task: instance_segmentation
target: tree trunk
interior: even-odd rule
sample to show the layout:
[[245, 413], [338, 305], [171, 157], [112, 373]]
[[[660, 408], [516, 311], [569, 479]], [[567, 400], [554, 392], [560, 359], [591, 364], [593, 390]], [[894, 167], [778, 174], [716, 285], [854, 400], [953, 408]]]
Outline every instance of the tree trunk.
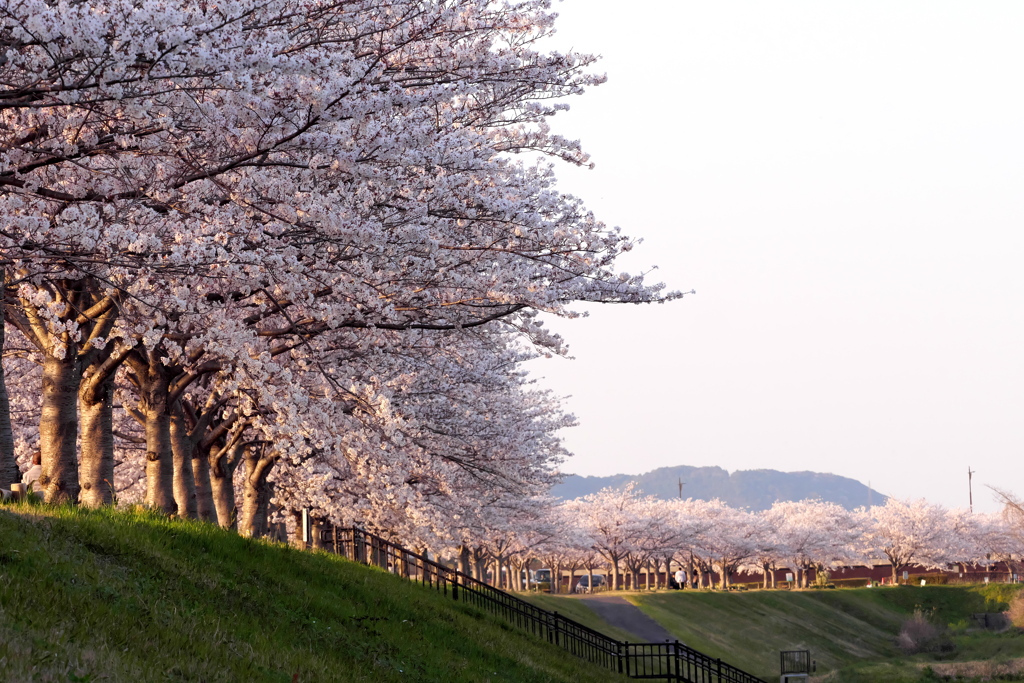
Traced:
[[113, 404], [113, 376], [102, 381], [92, 382], [87, 379], [81, 383], [79, 394], [79, 407], [81, 423], [81, 459], [79, 472], [81, 484], [80, 504], [93, 508], [112, 504], [114, 499], [114, 471]]
[[[11, 425], [9, 399], [3, 367], [1, 359], [0, 361], [0, 488], [10, 490], [11, 484], [21, 482], [21, 474], [15, 458], [13, 434]], [[5, 327], [3, 305], [4, 290], [0, 289], [0, 359], [5, 345]], [[0, 287], [4, 287], [4, 282], [0, 279]]]
[[246, 537], [260, 537], [266, 535], [268, 528], [268, 514], [270, 495], [270, 487], [267, 480], [276, 459], [276, 454], [262, 455], [263, 448], [257, 446], [248, 449], [244, 458], [246, 467], [243, 479], [243, 494], [242, 509], [239, 521], [239, 533]]
[[199, 520], [206, 522], [212, 522], [217, 521], [217, 511], [214, 503], [209, 462], [210, 458], [209, 451], [198, 446], [193, 452], [191, 462], [196, 498], [196, 513]]
[[[325, 528], [325, 524], [321, 519], [311, 520], [312, 546], [312, 550], [327, 550], [323, 540], [323, 532]], [[267, 498], [269, 502], [269, 493]], [[265, 511], [263, 516], [266, 516]]]
[[[286, 515], [292, 518], [293, 526], [292, 541], [291, 545], [296, 548], [305, 550], [306, 546], [303, 534], [302, 511], [290, 510]], [[355, 560], [359, 557], [359, 550], [354, 550], [353, 557], [349, 558]], [[358, 537], [354, 537], [354, 545]]]
[[243, 444], [239, 442], [226, 449], [220, 449], [211, 452], [210, 473], [211, 491], [215, 506], [218, 524], [223, 528], [236, 528], [237, 522], [237, 513], [234, 486], [234, 473], [245, 449]]
[[129, 360], [139, 394], [146, 442], [146, 490], [144, 504], [170, 515], [177, 511], [173, 485], [174, 473], [174, 460], [170, 426], [171, 421], [170, 388], [170, 371], [161, 364], [158, 350], [150, 349], [134, 354]]
[[190, 438], [180, 403], [176, 404], [171, 410], [170, 423], [170, 435], [172, 450], [172, 461], [173, 465], [172, 486], [178, 517], [188, 519], [196, 519], [198, 515], [197, 509], [196, 490], [192, 462], [196, 443]]
[[622, 579], [619, 568], [619, 561], [617, 557], [613, 556], [612, 559], [612, 566], [613, 590], [622, 590]]
[[459, 549], [459, 555], [458, 559], [459, 565], [459, 570], [463, 575], [470, 575], [470, 552], [468, 547], [463, 545]]
[[40, 435], [42, 473], [39, 480], [47, 503], [77, 503], [79, 492], [78, 469], [76, 459], [76, 451], [78, 432], [78, 414], [77, 409], [78, 391], [81, 380], [75, 345], [69, 342], [64, 358], [57, 358], [48, 353], [44, 355], [42, 384], [43, 390]]

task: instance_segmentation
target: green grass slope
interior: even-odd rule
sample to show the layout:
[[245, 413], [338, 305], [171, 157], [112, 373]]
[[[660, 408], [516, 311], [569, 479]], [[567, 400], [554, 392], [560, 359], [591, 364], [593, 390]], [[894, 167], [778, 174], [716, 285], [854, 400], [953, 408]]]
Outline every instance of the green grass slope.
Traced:
[[[816, 680], [831, 683], [894, 683], [947, 680], [951, 681], [1024, 680], [1024, 637], [1015, 629], [1002, 634], [975, 630], [969, 616], [974, 613], [1003, 611], [1021, 586], [992, 584], [983, 586], [938, 586], [808, 591], [755, 591], [739, 593], [684, 591], [622, 594], [688, 645], [768, 680], [778, 680], [778, 652], [791, 649], [809, 649], [819, 665]], [[957, 648], [951, 653], [905, 656], [894, 643], [901, 626], [918, 607], [932, 614], [934, 622], [948, 627]], [[544, 596], [540, 601], [545, 608], [559, 611], [604, 633], [616, 633], [586, 606], [586, 597]]]
[[475, 681], [605, 681], [618, 678], [469, 607], [387, 573], [327, 555], [298, 552], [287, 547], [243, 539], [209, 525], [163, 519], [148, 513], [0, 506], [0, 681], [27, 681]]
[[[974, 613], [1003, 611], [1020, 586], [993, 584], [982, 586], [942, 586], [848, 589], [821, 591], [755, 591], [739, 593], [684, 591], [627, 594], [623, 595], [688, 645], [768, 680], [777, 679], [779, 650], [809, 649], [818, 663], [819, 679], [846, 683], [933, 680], [922, 668], [940, 660], [1001, 662], [1024, 657], [1024, 637], [1015, 630], [1002, 634], [974, 631], [969, 616]], [[894, 642], [901, 626], [918, 607], [933, 614], [934, 622], [948, 626], [958, 649], [950, 654], [903, 656]], [[549, 600], [548, 609], [559, 609], [559, 603], [569, 599]]]

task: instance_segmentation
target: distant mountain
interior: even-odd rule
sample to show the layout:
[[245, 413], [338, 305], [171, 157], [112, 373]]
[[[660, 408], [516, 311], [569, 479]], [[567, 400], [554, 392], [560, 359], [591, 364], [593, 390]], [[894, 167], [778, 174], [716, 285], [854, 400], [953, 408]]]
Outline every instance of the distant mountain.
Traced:
[[734, 507], [744, 507], [753, 511], [766, 510], [775, 502], [818, 498], [852, 509], [870, 504], [879, 505], [886, 503], [887, 497], [856, 480], [832, 474], [809, 472], [782, 472], [774, 470], [746, 470], [730, 473], [719, 467], [701, 467], [678, 466], [661, 468], [639, 475], [622, 474], [605, 477], [585, 477], [577, 475], [567, 475], [562, 483], [551, 489], [555, 498], [570, 499], [594, 493], [606, 487], [620, 488], [633, 480], [644, 493], [665, 499], [679, 497], [678, 480], [684, 481], [682, 497], [706, 500], [718, 498]]

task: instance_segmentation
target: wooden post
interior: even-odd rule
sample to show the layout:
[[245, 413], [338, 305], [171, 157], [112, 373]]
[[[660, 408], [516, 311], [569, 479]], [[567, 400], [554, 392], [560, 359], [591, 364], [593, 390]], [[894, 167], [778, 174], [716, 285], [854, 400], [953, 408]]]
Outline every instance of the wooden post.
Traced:
[[17, 502], [22, 502], [26, 500], [27, 494], [26, 484], [21, 483], [11, 483], [11, 491], [13, 500]]

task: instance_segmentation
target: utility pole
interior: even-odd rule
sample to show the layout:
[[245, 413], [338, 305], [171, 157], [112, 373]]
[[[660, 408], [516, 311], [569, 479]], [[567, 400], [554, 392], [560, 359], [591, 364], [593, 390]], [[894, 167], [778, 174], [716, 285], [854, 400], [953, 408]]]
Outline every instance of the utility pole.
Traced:
[[968, 469], [969, 493], [969, 508], [971, 513], [973, 513], [973, 501], [972, 480], [972, 476], [975, 472], [971, 470], [970, 465]]
[[683, 497], [682, 493], [683, 491], [684, 481], [683, 483], [680, 476], [678, 479], [679, 498], [682, 499]]

